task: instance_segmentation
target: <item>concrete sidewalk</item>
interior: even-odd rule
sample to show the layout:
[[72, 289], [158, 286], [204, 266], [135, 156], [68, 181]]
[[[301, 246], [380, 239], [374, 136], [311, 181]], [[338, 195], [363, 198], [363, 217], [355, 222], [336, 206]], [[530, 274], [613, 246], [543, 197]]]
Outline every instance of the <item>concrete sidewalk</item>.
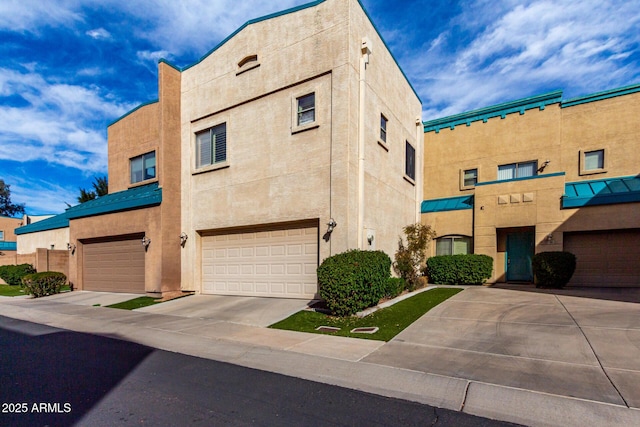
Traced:
[[[215, 319], [121, 310], [64, 302], [64, 298], [22, 299], [0, 298], [0, 315], [66, 329], [124, 339], [157, 348], [236, 364], [302, 378], [419, 402], [481, 416], [528, 425], [568, 426], [601, 425], [640, 425], [637, 395], [639, 313], [638, 304], [573, 298], [488, 288], [470, 288], [437, 307], [389, 343], [270, 329]], [[627, 341], [626, 354], [619, 354], [620, 347], [609, 347]]]

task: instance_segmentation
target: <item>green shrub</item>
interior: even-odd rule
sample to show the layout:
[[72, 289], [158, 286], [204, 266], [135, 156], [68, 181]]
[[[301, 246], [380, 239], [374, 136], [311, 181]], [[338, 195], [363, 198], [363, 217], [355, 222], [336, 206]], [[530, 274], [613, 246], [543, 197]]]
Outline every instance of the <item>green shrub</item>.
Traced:
[[393, 264], [394, 271], [405, 281], [406, 287], [410, 292], [423, 285], [424, 280], [421, 280], [421, 266], [423, 265], [426, 255], [426, 250], [429, 246], [430, 241], [437, 235], [429, 226], [418, 223], [404, 226], [403, 230], [406, 236], [407, 243], [406, 246], [401, 236], [399, 239], [398, 248], [395, 254], [395, 261]]
[[569, 282], [576, 268], [576, 259], [575, 255], [569, 252], [559, 251], [552, 251], [535, 254], [532, 260], [532, 265], [534, 277], [534, 282], [537, 287], [545, 287], [562, 288]]
[[340, 316], [348, 316], [369, 307], [376, 305], [385, 294], [386, 287], [390, 274], [391, 260], [388, 255], [381, 251], [371, 251], [352, 250], [332, 256], [324, 260], [317, 270], [320, 295], [325, 301], [332, 314]]
[[5, 281], [8, 285], [16, 286], [21, 285], [23, 277], [29, 274], [35, 273], [36, 271], [31, 264], [21, 264], [19, 265], [6, 265], [0, 267], [0, 278]]
[[34, 296], [35, 298], [59, 293], [62, 287], [66, 284], [67, 278], [65, 274], [58, 272], [52, 272], [49, 271], [31, 274], [23, 276], [22, 283], [28, 293]]
[[389, 277], [386, 283], [384, 297], [392, 299], [399, 295], [406, 289], [406, 285], [404, 279], [400, 278], [393, 277]]
[[467, 254], [461, 254], [457, 255], [449, 255], [435, 256], [428, 259], [426, 265], [425, 272], [429, 278], [430, 283], [457, 285], [478, 285], [483, 283], [492, 276], [493, 264], [493, 259], [487, 255]]

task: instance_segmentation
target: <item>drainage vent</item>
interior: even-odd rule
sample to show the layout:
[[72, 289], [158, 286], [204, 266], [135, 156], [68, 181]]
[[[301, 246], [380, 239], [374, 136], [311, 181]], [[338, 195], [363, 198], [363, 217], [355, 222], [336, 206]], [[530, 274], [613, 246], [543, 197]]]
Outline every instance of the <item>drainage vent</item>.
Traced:
[[352, 333], [361, 333], [372, 334], [376, 333], [379, 329], [378, 327], [358, 327], [360, 328], [355, 328], [350, 331]]
[[336, 332], [340, 330], [340, 328], [336, 327], [324, 326], [320, 326], [315, 329], [315, 330], [323, 332]]

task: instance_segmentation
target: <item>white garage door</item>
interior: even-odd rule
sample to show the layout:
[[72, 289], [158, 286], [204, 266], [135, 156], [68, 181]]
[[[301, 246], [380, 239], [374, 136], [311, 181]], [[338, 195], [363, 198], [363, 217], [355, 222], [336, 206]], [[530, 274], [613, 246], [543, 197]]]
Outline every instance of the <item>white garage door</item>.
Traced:
[[145, 253], [139, 239], [94, 243], [87, 243], [83, 245], [83, 289], [95, 291], [145, 293]]
[[577, 258], [576, 270], [569, 284], [577, 286], [600, 286], [621, 287], [640, 286], [640, 230], [614, 230], [605, 232], [583, 233], [564, 233], [564, 249], [575, 254]]
[[255, 231], [241, 233], [206, 236], [202, 237], [202, 293], [213, 294], [281, 297], [313, 299], [317, 291], [317, 282], [316, 271], [318, 264], [318, 227]]

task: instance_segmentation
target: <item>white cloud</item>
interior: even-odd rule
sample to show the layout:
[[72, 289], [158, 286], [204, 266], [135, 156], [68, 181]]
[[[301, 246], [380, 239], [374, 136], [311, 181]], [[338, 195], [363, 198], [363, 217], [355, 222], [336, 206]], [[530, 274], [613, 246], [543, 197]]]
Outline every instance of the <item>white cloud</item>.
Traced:
[[108, 31], [103, 28], [98, 28], [86, 32], [86, 34], [95, 39], [107, 39], [111, 38], [111, 35]]
[[28, 31], [37, 33], [40, 27], [51, 26], [69, 26], [83, 19], [77, 11], [78, 2], [71, 0], [43, 1], [41, 0], [2, 0], [0, 3], [0, 29], [15, 31]]
[[73, 205], [77, 204], [77, 198], [79, 193], [78, 188], [63, 187], [55, 183], [55, 176], [51, 181], [39, 179], [35, 179], [31, 176], [19, 175], [9, 175], [2, 178], [11, 186], [11, 198], [13, 203], [20, 204], [24, 204], [28, 214], [32, 215], [53, 214], [62, 213], [68, 207], [67, 204]]

